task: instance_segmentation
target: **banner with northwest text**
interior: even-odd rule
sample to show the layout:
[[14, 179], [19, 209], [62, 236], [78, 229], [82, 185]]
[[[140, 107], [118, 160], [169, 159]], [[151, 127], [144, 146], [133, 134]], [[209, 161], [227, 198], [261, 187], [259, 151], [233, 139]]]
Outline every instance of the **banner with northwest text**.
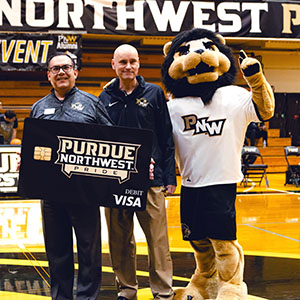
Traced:
[[147, 193], [149, 186], [149, 169], [152, 147], [152, 131], [140, 129], [96, 125], [59, 121], [25, 118], [22, 144], [18, 191], [19, 195], [28, 198], [46, 199], [61, 202], [69, 205], [84, 204], [88, 205], [95, 204], [103, 206], [141, 210], [145, 209]]
[[175, 0], [171, 1], [159, 0], [67, 0], [49, 0], [39, 1], [29, 0], [25, 1], [17, 0], [0, 0], [0, 32], [46, 32], [51, 33], [60, 32], [76, 32], [80, 34], [90, 33], [97, 34], [139, 35], [152, 36], [172, 36], [182, 31], [195, 27], [205, 28], [223, 34], [224, 36], [239, 37], [300, 38], [300, 1], [292, 0], [283, 1], [277, 0], [263, 1], [259, 0], [229, 1], [224, 0], [208, 1], [201, 1], [193, 0], [183, 1]]

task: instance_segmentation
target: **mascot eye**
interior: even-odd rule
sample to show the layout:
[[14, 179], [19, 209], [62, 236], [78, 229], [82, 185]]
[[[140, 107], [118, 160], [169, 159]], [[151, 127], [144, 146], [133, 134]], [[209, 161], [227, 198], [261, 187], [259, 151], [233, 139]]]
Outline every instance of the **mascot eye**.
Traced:
[[180, 54], [179, 55], [179, 56], [186, 55], [190, 52], [190, 50], [189, 52], [190, 46], [188, 45], [184, 46], [182, 46], [177, 49], [176, 53]]
[[211, 41], [204, 43], [205, 48], [210, 49], [215, 51], [217, 47], [216, 46], [212, 41]]

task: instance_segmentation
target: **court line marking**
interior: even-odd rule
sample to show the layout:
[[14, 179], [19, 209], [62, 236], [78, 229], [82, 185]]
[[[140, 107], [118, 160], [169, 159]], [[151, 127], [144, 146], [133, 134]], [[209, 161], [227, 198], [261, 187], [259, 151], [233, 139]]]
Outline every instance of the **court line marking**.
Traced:
[[1, 300], [47, 300], [47, 299], [51, 300], [51, 297], [38, 295], [29, 294], [13, 292], [5, 291], [0, 291], [0, 296]]
[[[258, 251], [244, 250], [244, 255], [258, 256], [273, 257], [283, 258], [300, 259], [300, 254], [285, 253], [279, 252], [281, 253], [274, 252]], [[32, 264], [26, 260], [16, 259], [9, 259], [1, 258], [0, 261], [0, 265], [15, 265], [32, 266]], [[174, 252], [183, 253], [181, 252], [189, 253], [193, 254], [194, 253], [192, 248], [179, 248], [171, 247], [169, 252]], [[48, 267], [48, 262], [39, 260], [39, 266], [36, 262], [36, 266]], [[103, 270], [106, 272], [110, 272], [109, 267], [102, 266]], [[22, 252], [20, 251], [14, 251], [17, 252]], [[136, 253], [139, 255], [141, 254]], [[21, 261], [22, 263], [19, 262]]]
[[[34, 300], [35, 299], [50, 299], [49, 297], [43, 296], [32, 295], [22, 293], [18, 293], [1, 291], [0, 292], [1, 299], [17, 299], [24, 299], [24, 300], [28, 298], [28, 300], [30, 296], [35, 296]], [[32, 262], [26, 261], [28, 260], [14, 259], [0, 259], [0, 266], [1, 264], [12, 265], [17, 265], [32, 266]], [[183, 277], [179, 276], [174, 276], [173, 274], [173, 280], [179, 281], [190, 282], [190, 278]], [[149, 272], [143, 271], [139, 271], [137, 270], [136, 272], [138, 276], [149, 277]], [[110, 273], [114, 273], [112, 267], [108, 267], [104, 266], [102, 268], [102, 272]], [[262, 298], [254, 296], [248, 295], [248, 300], [264, 300], [268, 300], [266, 298]], [[40, 266], [48, 267], [48, 262], [46, 261], [40, 261], [38, 262], [34, 262]], [[149, 290], [147, 289], [138, 289], [139, 296], [143, 296], [143, 292], [139, 292], [141, 290]], [[75, 269], [78, 269], [78, 265], [76, 262], [75, 267]], [[24, 298], [20, 297], [24, 294]], [[172, 287], [175, 289], [178, 287]], [[12, 295], [15, 298], [11, 298]], [[33, 297], [32, 297], [29, 299], [33, 299]], [[150, 297], [153, 294], [151, 293]], [[149, 291], [151, 292], [150, 288]]]
[[[48, 261], [30, 261], [23, 259], [0, 259], [0, 265], [29, 266], [49, 267], [48, 266]], [[185, 277], [177, 276], [173, 276], [173, 280], [176, 280], [188, 282], [190, 279]], [[137, 272], [136, 272], [138, 276], [149, 277], [149, 272], [145, 271], [141, 271], [137, 270]], [[113, 273], [113, 271], [112, 267], [104, 266], [102, 266], [102, 271], [108, 273]], [[75, 263], [75, 269], [78, 269], [78, 263]]]
[[244, 225], [252, 228], [257, 229], [261, 231], [263, 231], [271, 234], [276, 235], [280, 237], [282, 237], [293, 241], [300, 242], [300, 240], [289, 237], [278, 233], [274, 232], [261, 228], [254, 226], [250, 224], [242, 224]]
[[[245, 257], [247, 255], [265, 257], [272, 257], [283, 258], [300, 259], [300, 254], [286, 253], [269, 252], [265, 251], [257, 251], [245, 250], [244, 253]], [[192, 248], [170, 248], [170, 251], [173, 252], [185, 252], [193, 254], [194, 252]]]
[[[293, 192], [295, 191], [282, 190], [273, 188], [267, 188], [267, 186], [265, 191], [263, 190], [255, 192], [251, 194], [249, 194], [247, 193], [256, 187], [255, 183], [254, 182], [254, 186], [249, 187], [248, 189], [242, 190], [243, 188], [237, 186], [237, 196], [255, 196], [260, 195], [258, 196], [264, 195], [268, 196], [269, 195], [277, 195], [286, 194], [299, 195], [300, 198], [300, 193], [297, 191]], [[171, 199], [174, 198], [180, 198], [180, 194], [176, 195], [169, 195], [166, 197]], [[280, 192], [278, 193], [271, 193], [265, 192], [269, 190], [276, 192]], [[280, 193], [282, 194], [279, 194]]]
[[300, 259], [300, 254], [284, 253], [268, 252], [260, 251], [256, 251], [246, 250], [245, 252], [244, 250], [244, 255], [247, 256], [259, 256], [266, 257], [281, 258], [296, 259]]
[[[45, 296], [28, 294], [20, 293], [5, 291], [0, 291], [0, 295], [2, 300], [26, 300], [24, 299], [33, 300], [42, 300], [51, 299], [51, 297]], [[138, 289], [138, 296], [145, 300], [148, 299], [152, 299], [152, 293], [150, 289], [148, 288], [144, 288], [146, 289]], [[268, 300], [268, 299], [250, 295], [247, 296], [248, 300]], [[174, 287], [175, 290], [178, 287]]]
[[299, 192], [295, 192], [283, 190], [271, 188], [267, 188], [270, 190], [276, 191], [286, 194], [292, 194], [297, 195], [298, 194], [299, 196]]
[[[281, 224], [279, 225], [286, 224], [299, 224], [300, 222], [300, 221], [290, 221], [292, 222], [285, 221], [281, 221], [279, 222], [255, 222], [256, 225], [277, 225]], [[241, 226], [246, 225], [246, 226], [250, 223], [238, 223], [237, 225]]]
[[29, 260], [21, 259], [7, 259], [3, 258], [1, 259], [0, 260], [0, 265], [6, 265], [23, 266], [30, 266], [32, 267], [33, 265], [36, 266], [48, 267], [48, 262], [46, 261], [40, 261], [30, 262]]
[[247, 189], [242, 192], [245, 193], [246, 193], [250, 191], [256, 186], [255, 181], [254, 183], [251, 179], [247, 179], [247, 183], [248, 181], [251, 182], [251, 187], [250, 187]]
[[[153, 296], [150, 288], [141, 288], [143, 289], [138, 289], [138, 291], [137, 295], [139, 298], [142, 297], [142, 299], [147, 300], [153, 299]], [[248, 295], [247, 299], [250, 300], [268, 300], [268, 299], [255, 296], [249, 295]], [[173, 288], [176, 292], [176, 289], [181, 288], [183, 287], [181, 287], [173, 286]]]
[[237, 197], [240, 196], [252, 196], [250, 197], [258, 196], [262, 197], [263, 196], [270, 196], [274, 195], [281, 196], [285, 196], [287, 194], [298, 195], [300, 198], [300, 194], [296, 192], [292, 192], [280, 190], [271, 189], [275, 191], [282, 192], [280, 193], [269, 193], [259, 192], [255, 192], [251, 194], [245, 193], [244, 195], [244, 192], [237, 192]]
[[[50, 287], [50, 284], [37, 267], [41, 267], [40, 268], [44, 273], [49, 280], [50, 276], [44, 268], [39, 263], [39, 262], [34, 256], [25, 246], [21, 241], [19, 241], [15, 234], [15, 231], [14, 233], [10, 227], [8, 230], [8, 231], [12, 238], [12, 239], [19, 248], [27, 260], [35, 270], [40, 277], [41, 277], [48, 287]], [[33, 259], [33, 260], [29, 257], [27, 256], [26, 251]]]

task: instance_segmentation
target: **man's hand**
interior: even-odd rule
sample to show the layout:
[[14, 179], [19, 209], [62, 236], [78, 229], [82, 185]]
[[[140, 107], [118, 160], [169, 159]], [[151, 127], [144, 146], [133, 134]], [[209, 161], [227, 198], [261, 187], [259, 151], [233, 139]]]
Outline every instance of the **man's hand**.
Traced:
[[17, 166], [16, 170], [19, 171], [21, 163], [21, 152], [17, 152], [18, 156], [19, 157], [17, 162]]
[[175, 192], [176, 188], [176, 186], [174, 185], [168, 185], [167, 188], [167, 194], [173, 194]]
[[153, 158], [151, 158], [149, 169], [149, 178], [150, 180], [154, 180], [154, 168], [155, 162]]
[[260, 130], [266, 131], [267, 129], [266, 125], [263, 125], [259, 126]]

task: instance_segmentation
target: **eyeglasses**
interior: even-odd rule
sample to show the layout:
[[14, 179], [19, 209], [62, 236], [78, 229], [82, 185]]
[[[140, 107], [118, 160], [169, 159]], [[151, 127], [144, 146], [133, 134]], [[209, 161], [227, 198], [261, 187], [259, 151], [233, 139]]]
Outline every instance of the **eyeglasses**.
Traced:
[[65, 65], [61, 66], [54, 66], [50, 68], [49, 69], [50, 72], [54, 74], [58, 74], [62, 68], [63, 72], [68, 73], [69, 73], [73, 70], [73, 66], [68, 64]]

